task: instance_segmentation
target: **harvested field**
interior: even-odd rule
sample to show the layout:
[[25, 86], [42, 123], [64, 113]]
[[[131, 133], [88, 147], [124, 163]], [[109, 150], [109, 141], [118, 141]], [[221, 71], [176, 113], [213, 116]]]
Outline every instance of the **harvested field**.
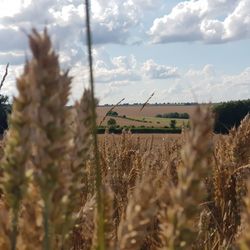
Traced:
[[[133, 126], [138, 127], [142, 126], [147, 127], [152, 127], [161, 128], [166, 126], [170, 126], [171, 119], [172, 120], [176, 120], [176, 126], [179, 127], [180, 127], [184, 124], [182, 123], [187, 124], [188, 120], [186, 119], [174, 119], [164, 118], [146, 117], [134, 117], [134, 119], [137, 119], [142, 121], [137, 121], [129, 119], [117, 117], [112, 117], [108, 116], [104, 121], [102, 124], [103, 125], [107, 125], [107, 121], [111, 118], [115, 119], [117, 124], [121, 126]], [[133, 117], [129, 117], [127, 118], [131, 118]], [[100, 123], [99, 121], [98, 125]]]
[[[126, 117], [140, 120], [145, 119], [145, 121], [149, 121], [147, 123], [125, 119], [117, 117], [111, 117], [116, 119], [117, 123], [121, 126], [132, 126], [130, 125], [138, 126], [142, 126], [151, 127], [149, 126], [160, 127], [169, 126], [170, 120], [172, 119], [164, 118], [158, 118], [154, 117], [158, 114], [161, 114], [174, 112], [183, 113], [187, 113], [192, 116], [197, 105], [147, 105], [140, 113], [141, 105], [131, 105], [125, 106], [119, 106], [114, 109], [120, 116], [126, 116]], [[109, 106], [100, 106], [96, 108], [98, 117], [97, 121], [98, 125], [102, 120], [111, 107]], [[186, 123], [188, 119], [175, 119], [177, 122], [177, 126], [181, 126], [183, 122]], [[103, 125], [106, 125], [107, 121], [110, 117], [107, 117], [103, 123]]]
[[[197, 105], [150, 105], [150, 104], [145, 106], [143, 110], [140, 113], [140, 110], [142, 106], [140, 105], [131, 105], [125, 106], [127, 105], [115, 107], [117, 108], [113, 109], [120, 114], [118, 115], [125, 115], [131, 117], [145, 116], [146, 117], [153, 117], [158, 114], [174, 112], [183, 113], [187, 113], [191, 116], [194, 112], [196, 106], [197, 108]], [[97, 112], [98, 116], [103, 117], [109, 111], [111, 107], [109, 106], [101, 106], [97, 107]]]

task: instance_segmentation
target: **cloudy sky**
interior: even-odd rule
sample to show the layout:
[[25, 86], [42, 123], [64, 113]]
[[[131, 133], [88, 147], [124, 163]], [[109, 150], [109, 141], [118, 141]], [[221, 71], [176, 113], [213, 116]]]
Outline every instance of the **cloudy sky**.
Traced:
[[[175, 0], [91, 0], [92, 14], [92, 27], [94, 43], [94, 64], [97, 95], [101, 104], [108, 103], [115, 103], [121, 99], [126, 98], [125, 102], [143, 102], [155, 90], [155, 95], [151, 102], [165, 102], [220, 101], [250, 98], [250, 0], [191, 0], [187, 1]], [[27, 40], [27, 34], [33, 26], [41, 30], [46, 24], [54, 42], [54, 47], [60, 55], [61, 64], [63, 69], [71, 68], [71, 74], [74, 78], [71, 97], [72, 102], [81, 96], [83, 86], [88, 84], [87, 62], [85, 42], [85, 25], [84, 0], [0, 0], [0, 76], [4, 73], [5, 65], [10, 62], [10, 71], [2, 92], [11, 96], [16, 95], [15, 84], [15, 79], [22, 71], [24, 59], [28, 53]]]

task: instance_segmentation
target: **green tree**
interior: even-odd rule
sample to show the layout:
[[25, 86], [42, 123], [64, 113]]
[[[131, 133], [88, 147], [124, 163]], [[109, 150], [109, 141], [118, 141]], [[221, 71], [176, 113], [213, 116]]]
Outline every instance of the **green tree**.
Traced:
[[118, 116], [118, 113], [115, 111], [109, 111], [107, 114], [107, 116]]
[[215, 124], [214, 128], [215, 132], [222, 133], [227, 133], [231, 128], [235, 126], [238, 127], [242, 119], [249, 113], [250, 113], [250, 99], [247, 100], [226, 102], [218, 104], [213, 107], [213, 110], [215, 114]]
[[107, 122], [108, 126], [115, 126], [116, 124], [116, 120], [112, 118], [110, 118]]
[[[8, 113], [10, 113], [11, 109], [11, 108], [8, 101], [8, 96], [1, 94], [0, 95], [0, 134], [3, 134], [4, 132], [8, 127]], [[0, 83], [0, 90], [2, 89], [3, 85], [8, 74], [8, 72], [9, 62], [6, 66], [5, 72]]]
[[170, 123], [170, 127], [173, 129], [177, 128], [176, 127], [176, 120], [171, 120]]
[[10, 112], [10, 108], [8, 104], [8, 97], [3, 95], [0, 95], [0, 134], [3, 134], [4, 132], [8, 127], [8, 113]]

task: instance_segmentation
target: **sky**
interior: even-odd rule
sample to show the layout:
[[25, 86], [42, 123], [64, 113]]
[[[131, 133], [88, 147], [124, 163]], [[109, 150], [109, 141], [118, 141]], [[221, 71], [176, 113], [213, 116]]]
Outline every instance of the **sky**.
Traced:
[[[143, 102], [154, 92], [156, 93], [150, 102], [215, 102], [250, 98], [250, 0], [191, 0], [187, 1], [175, 0], [91, 0], [91, 25], [93, 37], [93, 51], [96, 94], [99, 99], [100, 104], [110, 104], [115, 103], [124, 98], [127, 103]], [[80, 98], [84, 87], [88, 86], [88, 66], [86, 46], [84, 0], [0, 0], [0, 78], [4, 73], [6, 63], [10, 63], [9, 73], [1, 92], [12, 97], [17, 94], [14, 80], [22, 73], [24, 60], [29, 54], [27, 35], [33, 27], [41, 31], [46, 25], [53, 41], [54, 49], [59, 53], [62, 70], [70, 69], [70, 74], [73, 78], [72, 88], [70, 98], [71, 103]]]

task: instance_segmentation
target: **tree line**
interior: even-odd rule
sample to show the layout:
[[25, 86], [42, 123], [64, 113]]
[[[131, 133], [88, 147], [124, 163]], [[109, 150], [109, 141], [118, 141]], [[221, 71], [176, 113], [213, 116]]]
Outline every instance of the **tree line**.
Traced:
[[234, 127], [238, 127], [239, 126], [242, 119], [249, 113], [250, 113], [250, 99], [245, 100], [233, 101], [219, 103], [213, 106], [213, 111], [215, 114], [215, 122], [214, 131], [217, 133], [224, 133], [222, 134], [228, 133], [229, 130]]
[[183, 119], [189, 119], [190, 117], [188, 113], [182, 113], [174, 112], [170, 112], [172, 113], [157, 114], [156, 117], [161, 118], [168, 118]]

